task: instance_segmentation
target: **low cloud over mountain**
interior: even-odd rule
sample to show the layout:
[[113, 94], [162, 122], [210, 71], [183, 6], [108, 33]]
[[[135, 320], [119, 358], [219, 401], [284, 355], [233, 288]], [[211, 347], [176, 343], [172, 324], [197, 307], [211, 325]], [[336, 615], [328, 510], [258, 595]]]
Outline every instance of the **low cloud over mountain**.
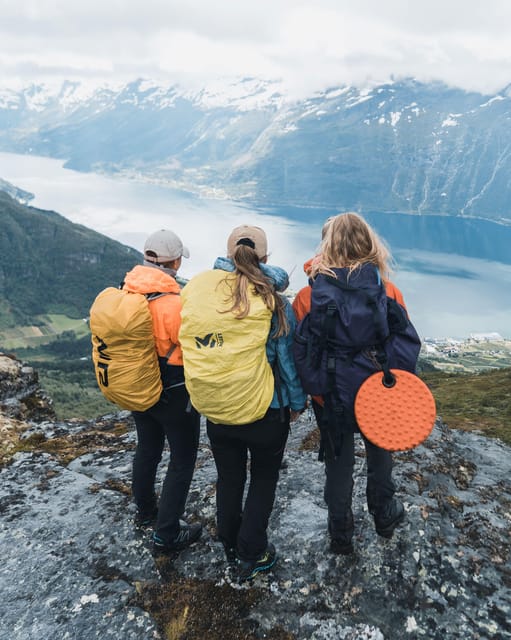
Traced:
[[97, 88], [66, 82], [53, 93], [38, 85], [20, 91], [0, 90], [0, 150], [37, 154], [67, 159], [67, 166], [84, 171], [96, 170], [136, 176], [208, 195], [250, 199], [260, 204], [334, 207], [345, 209], [473, 216], [510, 222], [511, 131], [508, 125], [511, 109], [511, 93], [506, 89], [495, 95], [484, 95], [436, 84], [423, 84], [410, 80], [361, 90], [349, 86], [335, 87], [299, 101], [290, 101], [278, 85], [249, 78], [238, 82], [191, 91], [176, 86], [164, 87], [141, 80], [115, 88]]

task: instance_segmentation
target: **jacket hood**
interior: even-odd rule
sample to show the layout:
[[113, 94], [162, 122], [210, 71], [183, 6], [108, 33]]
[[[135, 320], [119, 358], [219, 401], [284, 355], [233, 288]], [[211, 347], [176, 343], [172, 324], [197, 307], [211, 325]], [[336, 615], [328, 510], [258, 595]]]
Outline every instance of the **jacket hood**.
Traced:
[[123, 288], [128, 291], [135, 293], [139, 293], [143, 294], [160, 292], [161, 293], [180, 293], [180, 287], [173, 277], [156, 268], [149, 266], [138, 265], [126, 274]]
[[[276, 290], [276, 291], [280, 292], [284, 291], [289, 285], [289, 278], [287, 272], [283, 269], [277, 266], [265, 264], [266, 263], [259, 263], [261, 270], [267, 278], [269, 278]], [[234, 262], [230, 258], [222, 257], [218, 257], [215, 261], [213, 268], [231, 272], [235, 270]]]

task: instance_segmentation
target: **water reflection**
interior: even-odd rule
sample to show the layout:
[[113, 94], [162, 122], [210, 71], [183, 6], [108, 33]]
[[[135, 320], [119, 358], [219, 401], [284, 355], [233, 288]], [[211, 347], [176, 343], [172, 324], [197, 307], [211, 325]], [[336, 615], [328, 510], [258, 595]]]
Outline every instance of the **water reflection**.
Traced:
[[[304, 208], [255, 209], [225, 201], [211, 201], [151, 184], [80, 173], [64, 169], [60, 160], [0, 153], [0, 176], [36, 195], [33, 206], [57, 211], [72, 221], [83, 224], [112, 238], [141, 250], [147, 234], [158, 228], [173, 228], [191, 250], [191, 260], [183, 260], [182, 275], [187, 278], [211, 266], [216, 257], [224, 253], [227, 236], [234, 226], [245, 223], [264, 227], [269, 237], [270, 262], [286, 268], [291, 275], [291, 287], [296, 290], [307, 282], [301, 265], [317, 251], [323, 221], [336, 211]], [[404, 292], [411, 314], [421, 335], [464, 337], [471, 333], [496, 331], [511, 338], [511, 228], [484, 221], [457, 218], [371, 213], [366, 218], [388, 242], [395, 256], [397, 267], [394, 279]]]

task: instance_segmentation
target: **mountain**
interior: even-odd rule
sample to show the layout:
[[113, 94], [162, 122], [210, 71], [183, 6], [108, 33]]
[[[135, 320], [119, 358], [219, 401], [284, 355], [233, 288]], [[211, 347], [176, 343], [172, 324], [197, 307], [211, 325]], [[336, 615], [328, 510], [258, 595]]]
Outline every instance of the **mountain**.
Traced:
[[0, 178], [0, 192], [4, 192], [22, 204], [26, 204], [34, 199], [34, 195], [12, 184], [7, 181]]
[[[156, 638], [226, 640], [281, 640], [486, 639], [502, 640], [511, 637], [509, 508], [511, 503], [511, 449], [497, 440], [450, 429], [439, 419], [427, 442], [413, 450], [395, 454], [394, 473], [398, 494], [406, 505], [406, 520], [389, 541], [378, 537], [366, 508], [364, 447], [357, 437], [353, 509], [355, 516], [355, 553], [349, 557], [332, 555], [328, 549], [327, 512], [323, 499], [324, 468], [308, 443], [315, 426], [304, 414], [291, 429], [268, 532], [277, 549], [278, 561], [270, 574], [256, 578], [252, 587], [241, 587], [233, 582], [215, 528], [215, 467], [203, 423], [197, 464], [186, 509], [185, 519], [204, 523], [203, 535], [195, 545], [168, 559], [153, 560], [150, 554], [150, 532], [134, 529], [130, 482], [133, 449], [137, 434], [129, 412], [113, 413], [91, 421], [55, 421], [37, 385], [36, 371], [0, 353], [0, 544], [3, 552], [0, 568], [0, 625], [9, 640], [117, 637], [121, 640]], [[156, 480], [160, 487], [168, 461], [166, 452]]]
[[109, 285], [116, 286], [132, 266], [140, 261], [141, 256], [137, 251], [112, 240], [83, 226], [72, 223], [55, 212], [41, 210], [21, 204], [6, 193], [0, 190], [0, 222], [2, 229], [0, 237], [0, 328], [33, 323], [34, 316], [49, 313], [62, 313], [73, 318], [87, 318], [90, 304], [99, 291]]
[[511, 223], [511, 186], [508, 180], [511, 169], [511, 88], [490, 96], [437, 84], [424, 84], [409, 80], [363, 89], [336, 86], [305, 99], [291, 101], [279, 84], [248, 78], [228, 84], [188, 89], [176, 85], [167, 87], [140, 80], [119, 87], [93, 87], [67, 82], [52, 91], [43, 86], [32, 86], [20, 91], [0, 89], [0, 150], [65, 158], [69, 167], [85, 171], [119, 172], [210, 195], [247, 199], [270, 206], [327, 207], [337, 209], [473, 216]]

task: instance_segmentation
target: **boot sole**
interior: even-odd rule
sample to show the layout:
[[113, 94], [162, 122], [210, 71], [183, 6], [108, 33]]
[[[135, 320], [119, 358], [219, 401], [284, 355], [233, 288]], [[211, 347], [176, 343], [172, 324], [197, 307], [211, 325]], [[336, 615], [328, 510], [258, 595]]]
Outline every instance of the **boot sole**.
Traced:
[[376, 533], [380, 536], [387, 539], [391, 539], [396, 528], [403, 522], [405, 517], [405, 513], [403, 512], [390, 524], [383, 528], [376, 528]]

